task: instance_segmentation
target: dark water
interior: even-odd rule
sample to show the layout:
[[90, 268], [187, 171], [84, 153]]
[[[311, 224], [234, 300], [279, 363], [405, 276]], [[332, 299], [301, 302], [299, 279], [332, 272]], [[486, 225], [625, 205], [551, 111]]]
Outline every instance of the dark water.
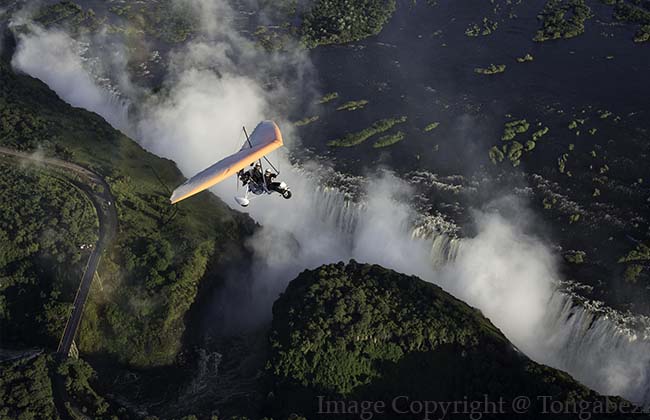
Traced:
[[[398, 169], [435, 166], [437, 172], [464, 173], [486, 163], [488, 147], [498, 143], [506, 113], [551, 125], [554, 119], [541, 116], [546, 106], [553, 104], [566, 111], [565, 118], [574, 109], [591, 106], [595, 109], [608, 109], [623, 114], [647, 109], [649, 97], [650, 45], [635, 44], [632, 40], [636, 28], [629, 26], [611, 26], [611, 8], [595, 1], [589, 3], [597, 17], [587, 21], [585, 34], [572, 39], [537, 43], [532, 40], [539, 25], [537, 16], [546, 0], [537, 0], [510, 7], [499, 1], [500, 11], [495, 15], [492, 4], [466, 1], [446, 1], [433, 8], [424, 2], [401, 2], [393, 18], [379, 35], [352, 45], [319, 47], [311, 53], [318, 72], [320, 88], [323, 92], [339, 91], [338, 102], [320, 107], [315, 112], [321, 115], [321, 120], [303, 129], [306, 144], [320, 154], [329, 154], [345, 167], [383, 163]], [[407, 115], [406, 140], [388, 149], [373, 150], [371, 138], [366, 144], [348, 149], [331, 149], [325, 145], [327, 141], [366, 127], [376, 119]], [[489, 36], [467, 37], [464, 30], [472, 23], [481, 25], [483, 16], [498, 22], [498, 28]], [[371, 103], [362, 111], [334, 111], [343, 101], [365, 99]], [[474, 67], [487, 67], [490, 63], [507, 65], [505, 73], [494, 75], [475, 74]], [[432, 121], [441, 121], [441, 126], [428, 134], [421, 129]], [[518, 63], [515, 59], [527, 53], [534, 55], [534, 62]], [[516, 20], [508, 18], [510, 11], [517, 14]]]
[[[339, 99], [324, 105], [315, 105], [312, 93], [291, 88], [290, 109], [300, 109], [288, 118], [293, 120], [319, 114], [320, 120], [298, 130], [303, 143], [314, 154], [329, 158], [343, 172], [362, 173], [383, 165], [404, 172], [422, 169], [442, 175], [464, 175], [481, 180], [472, 197], [458, 197], [452, 193], [427, 196], [434, 207], [461, 225], [468, 219], [465, 209], [481, 205], [517, 187], [524, 189], [532, 186], [531, 207], [540, 214], [539, 233], [565, 249], [587, 250], [589, 262], [569, 270], [566, 276], [595, 286], [600, 298], [615, 306], [650, 313], [650, 286], [627, 284], [620, 281], [625, 267], [617, 261], [637, 245], [635, 241], [650, 241], [650, 170], [649, 99], [650, 43], [640, 45], [632, 42], [636, 26], [612, 24], [612, 9], [597, 0], [587, 0], [596, 17], [587, 21], [585, 33], [573, 39], [537, 43], [532, 40], [540, 24], [537, 17], [546, 0], [535, 0], [512, 6], [503, 1], [440, 0], [435, 8], [422, 1], [401, 1], [393, 17], [380, 34], [357, 43], [316, 48], [309, 53], [314, 68], [306, 84], [313, 79], [319, 92], [339, 92]], [[168, 52], [184, 47], [153, 39], [129, 46], [134, 61], [130, 69], [135, 82], [154, 91], [164, 88]], [[548, 126], [550, 130], [531, 153], [526, 153], [517, 169], [507, 160], [496, 166], [488, 160], [489, 147], [502, 145], [503, 124], [508, 120], [526, 118], [532, 128], [516, 140], [524, 143], [536, 129]], [[380, 150], [372, 147], [378, 136], [352, 148], [329, 148], [326, 143], [347, 133], [362, 130], [379, 119], [407, 116], [409, 120], [387, 132], [405, 131], [404, 141]], [[553, 186], [553, 192], [565, 197], [570, 206], [543, 209], [544, 189], [531, 182], [530, 174], [539, 174]], [[284, 82], [294, 75], [260, 72], [253, 62], [232, 58], [242, 73]], [[469, 37], [464, 33], [471, 24], [482, 26], [483, 16], [498, 23], [498, 28], [489, 36]], [[249, 5], [242, 6], [236, 28], [249, 35], [257, 27]], [[492, 64], [506, 64], [506, 72], [494, 75], [475, 74], [474, 69]], [[335, 111], [345, 101], [369, 99], [367, 107], [356, 111]], [[586, 120], [579, 137], [566, 126], [574, 119]], [[566, 173], [558, 172], [558, 158], [567, 153]], [[83, 4], [106, 12], [106, 4], [93, 0]], [[530, 52], [535, 61], [520, 64], [515, 59]], [[155, 64], [147, 60], [154, 49], [164, 58]], [[143, 76], [137, 64], [146, 61], [150, 72]], [[422, 129], [435, 120], [441, 125], [428, 133]], [[599, 119], [598, 110], [612, 111], [610, 119]], [[581, 213], [580, 224], [567, 221], [575, 212]], [[594, 182], [595, 177], [608, 176], [602, 185]], [[296, 146], [292, 152], [299, 157], [304, 149]], [[587, 133], [589, 129], [598, 129], [594, 136]], [[294, 67], [290, 62], [279, 71]], [[602, 195], [593, 197], [595, 187]]]
[[[338, 92], [340, 97], [334, 102], [314, 107], [294, 119], [320, 114], [320, 120], [300, 129], [304, 144], [316, 154], [328, 156], [340, 170], [362, 173], [384, 165], [403, 173], [420, 169], [443, 175], [458, 174], [483, 179], [492, 186], [478, 189], [478, 195], [464, 205], [480, 205], [503, 193], [511, 193], [513, 187], [532, 188], [529, 203], [541, 222], [536, 227], [563, 250], [576, 249], [587, 251], [588, 261], [580, 265], [566, 265], [564, 276], [595, 286], [592, 298], [601, 299], [613, 306], [643, 313], [650, 311], [650, 286], [644, 276], [636, 285], [622, 281], [624, 266], [617, 261], [640, 242], [650, 239], [647, 216], [650, 212], [650, 165], [646, 164], [650, 148], [650, 43], [636, 44], [632, 41], [638, 26], [613, 23], [611, 8], [595, 0], [587, 2], [596, 16], [585, 23], [585, 33], [575, 38], [539, 43], [532, 40], [541, 24], [537, 17], [546, 1], [536, 0], [513, 6], [499, 1], [496, 15], [490, 2], [462, 1], [441, 1], [434, 8], [423, 2], [400, 2], [395, 15], [379, 35], [351, 45], [319, 47], [311, 52], [321, 92]], [[496, 166], [488, 160], [488, 149], [505, 144], [501, 140], [505, 121], [526, 118], [532, 127], [516, 140], [525, 143], [539, 127], [549, 127], [549, 133], [537, 142], [536, 148], [522, 157], [520, 166], [514, 168], [508, 159]], [[330, 148], [326, 141], [366, 128], [379, 119], [407, 115], [408, 121], [388, 132], [405, 131], [405, 140], [382, 150], [371, 147], [379, 136], [372, 137], [363, 144], [349, 148]], [[473, 22], [482, 27], [483, 16], [498, 23], [498, 28], [489, 36], [467, 37], [464, 32]], [[535, 173], [566, 201], [549, 210], [543, 208], [542, 201], [550, 192], [531, 178]], [[366, 109], [354, 111], [335, 111], [345, 101], [369, 99]], [[475, 74], [474, 68], [506, 63], [506, 72], [494, 75]], [[586, 120], [578, 129], [569, 130], [568, 124], [577, 118]], [[558, 158], [568, 154], [565, 172], [559, 171]], [[535, 58], [533, 62], [519, 63], [515, 59], [529, 53]], [[429, 133], [422, 129], [433, 120], [442, 124]], [[578, 223], [568, 221], [574, 212], [582, 214]], [[613, 116], [603, 120], [599, 114], [607, 109]], [[438, 210], [446, 204], [434, 198]], [[593, 197], [597, 187], [601, 195]]]

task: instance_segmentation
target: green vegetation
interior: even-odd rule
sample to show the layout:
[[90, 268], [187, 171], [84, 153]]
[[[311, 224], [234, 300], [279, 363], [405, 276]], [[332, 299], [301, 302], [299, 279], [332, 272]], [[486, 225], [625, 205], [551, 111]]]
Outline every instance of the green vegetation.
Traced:
[[265, 26], [259, 26], [253, 34], [259, 45], [267, 51], [282, 51], [286, 49], [288, 44], [290, 46], [292, 39], [292, 33], [277, 27], [272, 28]]
[[614, 13], [614, 17], [617, 21], [641, 25], [636, 33], [634, 37], [634, 42], [641, 43], [650, 41], [650, 6], [647, 2], [637, 1], [639, 0], [631, 1], [619, 0], [615, 2]]
[[466, 29], [465, 34], [470, 37], [477, 37], [479, 36], [481, 32], [481, 28], [476, 24], [470, 24], [470, 26]]
[[643, 266], [635, 264], [634, 264], [627, 266], [624, 274], [624, 278], [626, 282], [631, 283], [636, 283], [641, 275], [643, 271]]
[[66, 392], [75, 407], [80, 407], [81, 411], [85, 413], [91, 413], [95, 416], [100, 416], [108, 414], [110, 406], [91, 386], [90, 382], [98, 377], [96, 373], [89, 364], [80, 359], [65, 359], [57, 369], [57, 374], [64, 378], [64, 384]]
[[527, 140], [529, 141], [526, 141], [524, 149], [527, 152], [529, 152], [533, 150], [536, 146], [536, 142], [532, 140]]
[[274, 305], [269, 369], [281, 381], [290, 381], [308, 387], [314, 386], [337, 394], [348, 395], [358, 387], [381, 377], [382, 362], [397, 362], [410, 352], [427, 352], [448, 344], [457, 344], [462, 347], [475, 348], [480, 344], [507, 342], [499, 331], [473, 309], [445, 293], [437, 286], [377, 266], [361, 265], [352, 262], [345, 267], [342, 263], [323, 266], [314, 271], [304, 271], [292, 282]]
[[332, 92], [324, 95], [318, 102], [320, 104], [324, 104], [329, 102], [333, 100], [338, 98], [339, 96], [338, 92]]
[[338, 139], [328, 142], [328, 146], [335, 147], [351, 147], [362, 143], [372, 136], [388, 131], [389, 129], [398, 124], [406, 122], [407, 118], [406, 115], [398, 118], [390, 118], [377, 121], [371, 126], [359, 132], [351, 133], [346, 134], [343, 138]]
[[491, 75], [492, 75], [505, 72], [506, 66], [505, 64], [494, 65], [496, 64], [491, 64], [486, 68], [482, 68], [478, 67], [474, 69], [474, 72], [478, 74]]
[[332, 44], [337, 44], [360, 40], [367, 37], [378, 34], [394, 12], [396, 5], [395, 0], [361, 0], [353, 3], [347, 0], [316, 0], [308, 12], [303, 15], [300, 30], [303, 41], [307, 47], [312, 48], [319, 45]]
[[[504, 161], [506, 156], [511, 163], [515, 167], [519, 166], [524, 153], [530, 153], [536, 148], [538, 140], [548, 133], [548, 127], [544, 127], [537, 130], [532, 134], [532, 139], [516, 141], [517, 136], [521, 137], [520, 135], [529, 131], [530, 123], [525, 119], [508, 121], [504, 125], [504, 130], [500, 140], [508, 143], [501, 146], [493, 146], [489, 151], [489, 157], [493, 164]], [[507, 114], [507, 118], [512, 118], [512, 114]], [[542, 123], [538, 121], [537, 126], [541, 127]]]
[[650, 5], [637, 0], [630, 1], [620, 0], [615, 2], [614, 17], [619, 21], [631, 23], [646, 24], [650, 23]]
[[82, 191], [63, 175], [55, 174], [35, 166], [26, 166], [10, 159], [0, 159], [0, 188], [3, 198], [0, 208], [0, 310], [0, 328], [5, 342], [24, 343], [49, 346], [55, 346], [64, 328], [77, 285], [83, 271], [89, 252], [88, 247], [94, 245], [97, 239], [98, 223], [94, 208]]
[[380, 137], [373, 145], [374, 148], [380, 148], [390, 146], [403, 140], [405, 136], [404, 132], [398, 131], [397, 133]]
[[650, 246], [642, 243], [639, 243], [635, 249], [629, 252], [626, 256], [619, 259], [619, 263], [633, 263], [627, 265], [624, 274], [625, 281], [631, 283], [636, 283], [644, 271], [644, 268], [650, 268]]
[[307, 48], [314, 48], [320, 45], [335, 44], [341, 44], [360, 40], [378, 34], [391, 17], [396, 7], [396, 0], [363, 0], [352, 2], [348, 0], [316, 0], [312, 2], [299, 2], [295, 0], [262, 0], [259, 5], [268, 24], [258, 27], [254, 34], [260, 45], [269, 51], [285, 49], [291, 40], [298, 41]]
[[549, 198], [550, 197], [545, 197], [542, 202], [544, 209], [548, 210], [552, 209], [553, 205], [555, 205], [557, 202], [557, 198], [553, 197]]
[[439, 126], [440, 124], [440, 122], [432, 122], [424, 127], [424, 132], [428, 132], [433, 130]]
[[[318, 395], [357, 400], [407, 394], [411, 400], [425, 398], [429, 400], [482, 397], [484, 393], [493, 392], [508, 399], [518, 395], [553, 395], [556, 400], [591, 400], [598, 396], [575, 381], [567, 374], [533, 362], [515, 350], [499, 330], [477, 310], [454, 298], [436, 285], [374, 265], [364, 265], [352, 261], [346, 265], [342, 263], [326, 265], [301, 273], [273, 305], [273, 318], [270, 336], [270, 353], [267, 367], [273, 382], [273, 398], [270, 403], [279, 418], [289, 409], [311, 418], [316, 408], [312, 401]], [[388, 411], [382, 418], [396, 418]]]
[[472, 37], [485, 36], [489, 35], [493, 32], [498, 28], [498, 22], [490, 20], [486, 17], [483, 17], [482, 26], [480, 26], [477, 24], [472, 24], [466, 29], [465, 33], [468, 37]]
[[337, 108], [337, 111], [347, 110], [348, 111], [353, 111], [361, 109], [362, 109], [370, 102], [367, 100], [360, 100], [356, 101], [349, 101], [345, 103]]
[[63, 0], [59, 2], [41, 7], [36, 13], [35, 20], [47, 27], [52, 26], [62, 26], [74, 33], [95, 32], [105, 27], [108, 33], [120, 33], [130, 38], [135, 38], [141, 33], [169, 43], [178, 43], [187, 40], [198, 23], [198, 18], [188, 5], [170, 0], [163, 0], [143, 7], [134, 2], [122, 3], [108, 7], [107, 13], [99, 16], [95, 10], [90, 8], [86, 9], [71, 0]]
[[534, 57], [529, 53], [528, 52], [525, 56], [516, 58], [517, 62], [521, 63], [530, 62], [534, 60]]
[[297, 121], [293, 124], [297, 127], [305, 126], [310, 124], [318, 120], [319, 120], [320, 117], [318, 115], [314, 115], [316, 116], [307, 117], [298, 121]]
[[547, 134], [549, 132], [549, 128], [547, 127], [543, 127], [543, 128], [538, 130], [533, 133], [532, 139], [533, 141], [537, 141]]
[[524, 150], [524, 146], [517, 141], [512, 141], [509, 146], [508, 155], [509, 159], [515, 167], [519, 165], [522, 154]]
[[97, 377], [92, 368], [82, 360], [68, 359], [58, 366], [52, 356], [46, 355], [37, 355], [12, 362], [3, 363], [0, 378], [0, 419], [5, 420], [22, 419], [60, 419], [59, 413], [54, 403], [55, 387], [59, 386], [65, 394], [67, 414], [77, 409], [92, 418], [130, 418], [122, 408], [116, 409], [108, 404], [104, 398], [97, 394], [90, 384]]
[[144, 7], [138, 7], [136, 3], [124, 3], [110, 7], [109, 10], [125, 20], [124, 25], [120, 27], [120, 31], [124, 31], [125, 34], [130, 35], [131, 33], [141, 31], [158, 39], [171, 43], [179, 43], [188, 39], [194, 32], [196, 27], [199, 23], [201, 17], [196, 15], [189, 4], [181, 2], [175, 2], [172, 0], [163, 0]]
[[542, 23], [542, 28], [538, 30], [533, 40], [539, 42], [564, 38], [571, 38], [579, 35], [584, 32], [584, 22], [593, 17], [590, 7], [586, 5], [585, 0], [548, 0], [543, 9], [537, 17]]
[[505, 156], [503, 152], [497, 146], [493, 146], [489, 151], [489, 157], [493, 164], [496, 164], [497, 162], [501, 162], [504, 160]]
[[525, 118], [520, 120], [518, 120], [507, 122], [504, 127], [504, 132], [501, 139], [504, 141], [508, 141], [514, 139], [517, 134], [524, 133], [529, 129], [530, 125]]
[[62, 25], [76, 32], [84, 31], [88, 32], [92, 32], [97, 30], [103, 22], [96, 15], [93, 9], [84, 10], [82, 7], [70, 0], [64, 0], [54, 4], [43, 6], [36, 11], [34, 18], [35, 21], [47, 27], [58, 25]]
[[585, 262], [586, 252], [582, 251], [581, 251], [572, 250], [567, 252], [564, 256], [565, 260], [570, 263], [577, 264], [581, 264]]
[[650, 24], [648, 24], [641, 26], [641, 27], [635, 35], [634, 40], [634, 42], [639, 43], [646, 42], [650, 41]]
[[584, 125], [584, 124], [586, 120], [584, 119], [577, 119], [570, 121], [570, 122], [568, 126], [569, 130], [574, 130], [578, 128], [579, 126]]
[[635, 249], [629, 252], [626, 256], [619, 259], [619, 263], [630, 262], [646, 261], [650, 262], [650, 246], [646, 245], [640, 242]]
[[52, 387], [50, 376], [53, 364], [51, 357], [43, 356], [38, 356], [33, 359], [6, 363], [2, 363], [2, 375], [0, 375], [0, 419], [4, 420], [19, 419], [34, 419], [38, 418], [49, 419], [59, 419], [58, 414], [54, 405]]
[[[169, 205], [169, 188], [181, 184], [184, 178], [172, 162], [149, 153], [93, 113], [69, 106], [40, 81], [13, 73], [6, 62], [0, 61], [0, 119], [3, 129], [0, 145], [27, 151], [41, 150], [45, 155], [60, 155], [97, 172], [107, 181], [115, 198], [119, 222], [117, 237], [102, 258], [98, 271], [104, 289], [93, 288], [84, 312], [78, 344], [82, 352], [110, 355], [124, 363], [139, 366], [163, 365], [173, 362], [180, 348], [186, 313], [194, 301], [200, 283], [211, 266], [211, 281], [220, 281], [219, 266], [244, 257], [242, 245], [254, 226], [248, 219], [233, 212], [215, 196], [206, 192], [173, 207]], [[36, 325], [50, 340], [61, 333], [69, 305], [79, 280], [79, 265], [84, 263], [70, 248], [94, 239], [95, 229], [89, 230], [90, 213], [70, 191], [49, 183], [47, 187], [59, 192], [68, 203], [63, 203], [37, 184], [40, 178], [27, 174], [25, 191], [36, 191], [38, 195], [8, 191], [15, 198], [3, 205], [3, 245], [10, 241], [12, 245], [3, 247], [2, 256], [10, 264], [3, 268], [3, 299], [26, 296], [23, 306], [3, 301], [3, 322], [18, 325], [21, 318]], [[4, 184], [16, 183], [12, 170], [3, 167]], [[35, 338], [21, 337], [16, 333], [11, 340], [33, 346]], [[34, 213], [25, 219], [17, 210]], [[17, 231], [33, 236], [16, 236]], [[42, 281], [45, 288], [37, 293]], [[68, 225], [77, 219], [78, 226]], [[22, 246], [37, 242], [39, 246]], [[20, 262], [29, 258], [29, 264]]]

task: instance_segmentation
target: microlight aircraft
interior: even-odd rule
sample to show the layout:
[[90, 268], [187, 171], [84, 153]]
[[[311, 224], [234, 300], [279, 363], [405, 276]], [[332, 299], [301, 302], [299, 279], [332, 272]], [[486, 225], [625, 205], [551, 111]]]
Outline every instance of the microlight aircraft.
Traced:
[[[276, 123], [272, 121], [261, 121], [249, 137], [245, 129], [246, 141], [238, 152], [226, 157], [193, 176], [173, 191], [170, 201], [175, 204], [217, 184], [232, 176], [237, 174], [238, 181], [242, 183], [245, 188], [244, 195], [235, 197], [236, 202], [246, 208], [254, 196], [277, 193], [286, 199], [291, 198], [292, 194], [288, 186], [283, 182], [275, 181], [279, 173], [266, 156], [283, 145], [282, 135]], [[264, 170], [262, 163], [263, 158], [275, 172], [268, 168]]]

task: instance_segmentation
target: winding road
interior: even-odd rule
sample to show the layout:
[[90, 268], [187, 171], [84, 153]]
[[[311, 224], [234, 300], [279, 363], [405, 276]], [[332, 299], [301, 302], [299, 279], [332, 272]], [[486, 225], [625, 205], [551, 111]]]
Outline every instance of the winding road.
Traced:
[[94, 205], [99, 221], [99, 231], [98, 240], [90, 256], [75, 296], [72, 312], [69, 317], [64, 331], [56, 352], [64, 357], [68, 356], [79, 327], [85, 304], [102, 254], [114, 238], [117, 230], [117, 213], [114, 205], [115, 201], [107, 184], [102, 177], [86, 168], [70, 162], [54, 158], [47, 158], [6, 148], [0, 146], [0, 155], [7, 156], [74, 173], [80, 179], [68, 179], [85, 193]]

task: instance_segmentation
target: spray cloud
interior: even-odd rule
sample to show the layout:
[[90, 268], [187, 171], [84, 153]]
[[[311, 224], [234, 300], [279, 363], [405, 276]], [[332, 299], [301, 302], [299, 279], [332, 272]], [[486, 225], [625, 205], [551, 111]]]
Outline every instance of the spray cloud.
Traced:
[[[456, 258], [439, 268], [432, 265], [431, 241], [411, 237], [411, 226], [416, 215], [408, 203], [409, 185], [389, 173], [373, 174], [367, 188], [365, 206], [342, 212], [341, 208], [349, 205], [335, 192], [326, 192], [302, 170], [292, 166], [287, 156], [280, 153], [274, 158], [280, 161], [283, 179], [293, 188], [294, 198], [288, 201], [271, 197], [250, 207], [251, 216], [264, 227], [249, 241], [256, 257], [253, 264], [253, 300], [239, 306], [242, 313], [258, 309], [257, 317], [269, 317], [271, 303], [290, 279], [303, 269], [350, 258], [378, 264], [440, 284], [457, 296], [480, 309], [519, 347], [536, 360], [566, 369], [579, 379], [605, 393], [619, 393], [639, 401], [648, 401], [642, 390], [647, 384], [647, 360], [622, 341], [613, 349], [589, 354], [602, 364], [598, 366], [577, 363], [576, 352], [590, 350], [571, 343], [573, 332], [582, 331], [587, 338], [593, 335], [565, 313], [572, 308], [556, 303], [555, 281], [559, 279], [555, 256], [540, 240], [527, 234], [525, 223], [518, 223], [495, 212], [475, 212], [476, 236], [457, 243]], [[170, 55], [169, 72], [161, 95], [131, 95], [131, 102], [137, 106], [136, 119], [128, 120], [122, 103], [114, 101], [87, 71], [70, 37], [60, 31], [44, 30], [35, 26], [30, 34], [21, 36], [13, 66], [43, 80], [67, 101], [100, 114], [116, 127], [133, 134], [144, 147], [158, 155], [174, 159], [185, 174], [189, 176], [239, 148], [242, 142], [241, 125], [252, 127], [259, 120], [280, 115], [293, 95], [313, 90], [309, 76], [313, 70], [304, 52], [266, 54], [256, 49], [231, 26], [234, 11], [223, 1], [181, 1], [179, 5], [191, 6], [200, 18], [201, 34]], [[213, 191], [233, 206], [234, 183], [225, 182]], [[284, 121], [278, 120], [290, 145], [299, 143]], [[124, 67], [120, 85], [129, 85], [128, 73]], [[604, 348], [610, 335], [603, 332], [599, 336]]]

